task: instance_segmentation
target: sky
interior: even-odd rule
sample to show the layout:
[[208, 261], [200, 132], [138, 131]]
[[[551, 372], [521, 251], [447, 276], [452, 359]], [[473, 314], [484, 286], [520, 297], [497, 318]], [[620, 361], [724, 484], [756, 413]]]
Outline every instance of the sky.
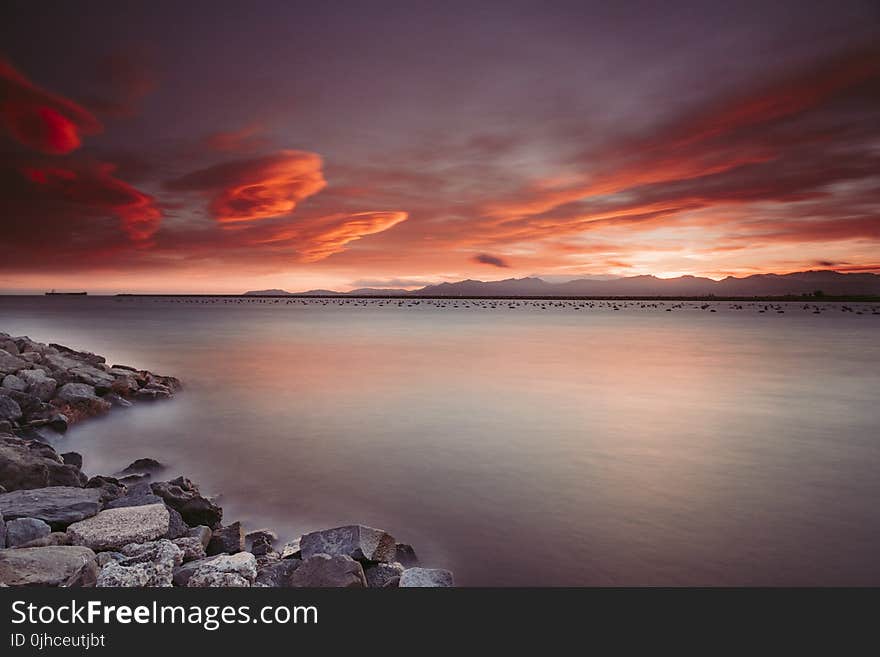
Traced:
[[798, 2], [421, 2], [114, 2], [40, 3], [5, 0], [0, 18], [0, 291], [87, 290], [91, 292], [233, 292], [270, 287], [293, 290], [414, 287], [469, 278], [486, 280], [537, 275], [554, 281], [593, 276], [721, 276], [814, 269], [880, 272], [880, 6], [874, 1]]

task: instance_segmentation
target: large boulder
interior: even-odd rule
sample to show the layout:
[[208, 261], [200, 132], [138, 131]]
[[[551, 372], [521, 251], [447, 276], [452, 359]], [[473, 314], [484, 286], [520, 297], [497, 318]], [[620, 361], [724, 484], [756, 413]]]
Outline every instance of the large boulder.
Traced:
[[28, 362], [15, 355], [11, 354], [5, 349], [0, 349], [0, 375], [14, 374], [20, 370], [28, 366]]
[[6, 550], [0, 551], [0, 582], [8, 586], [60, 586], [82, 584], [88, 585], [88, 573], [94, 575], [97, 571], [94, 552], [89, 548], [77, 546], [50, 546]]
[[228, 526], [214, 529], [207, 548], [207, 554], [214, 555], [224, 553], [232, 554], [240, 552], [245, 549], [245, 534], [240, 522], [235, 522]]
[[72, 544], [86, 546], [96, 550], [118, 549], [130, 543], [141, 543], [154, 540], [166, 535], [169, 529], [170, 517], [164, 504], [146, 505], [105, 510], [92, 517], [68, 526], [68, 532]]
[[106, 508], [118, 508], [136, 506], [142, 506], [156, 504], [164, 504], [164, 500], [160, 497], [153, 494], [149, 484], [145, 483], [139, 483], [128, 487], [125, 495], [117, 498], [107, 503]]
[[7, 520], [26, 517], [37, 518], [47, 523], [55, 530], [62, 530], [72, 523], [94, 516], [101, 510], [100, 494], [99, 490], [64, 486], [53, 486], [44, 488], [12, 491], [0, 495], [0, 510]]
[[23, 392], [27, 391], [28, 387], [26, 382], [18, 376], [11, 374], [9, 374], [2, 378], [2, 382], [0, 386], [11, 390], [15, 390]]
[[[256, 558], [251, 554], [244, 551], [233, 555], [221, 555], [199, 561], [191, 562], [195, 566], [186, 582], [186, 587], [229, 586], [249, 586], [253, 584], [257, 575], [257, 565]], [[227, 574], [238, 576], [234, 578], [222, 577]], [[242, 585], [238, 578], [245, 581]]]
[[170, 481], [153, 483], [151, 487], [153, 492], [164, 500], [166, 504], [179, 512], [186, 523], [191, 526], [205, 525], [212, 528], [218, 526], [222, 519], [222, 509], [211, 501], [201, 495], [198, 487], [183, 476]]
[[44, 401], [49, 401], [53, 396], [57, 387], [57, 381], [49, 376], [41, 369], [31, 369], [29, 370], [22, 370], [16, 375], [26, 383], [28, 392], [33, 395]]
[[0, 394], [0, 420], [5, 420], [15, 422], [22, 418], [23, 413], [21, 407], [16, 401], [6, 394]]
[[18, 518], [7, 523], [6, 530], [7, 534], [6, 539], [6, 543], [7, 547], [14, 547], [21, 546], [37, 539], [47, 536], [51, 533], [51, 529], [49, 525], [42, 520], [35, 518]]
[[56, 398], [66, 403], [90, 402], [99, 399], [96, 393], [94, 386], [88, 384], [71, 382], [65, 384], [56, 392]]
[[[0, 436], [0, 484], [8, 491], [56, 486], [82, 486], [87, 478], [73, 465], [65, 464], [63, 460], [51, 446], [36, 440], [27, 440], [9, 436]], [[5, 398], [0, 396], [0, 403]]]
[[358, 561], [344, 555], [316, 554], [304, 560], [289, 577], [288, 581], [289, 587], [328, 588], [366, 588], [367, 584], [362, 566]]
[[396, 543], [394, 538], [383, 530], [361, 525], [350, 525], [310, 533], [303, 535], [300, 540], [302, 559], [307, 560], [314, 555], [322, 554], [346, 556], [359, 561], [376, 562], [394, 562], [396, 552]]
[[419, 561], [414, 549], [411, 545], [402, 543], [397, 543], [396, 548], [396, 561], [400, 563], [405, 567], [412, 567], [418, 565]]
[[399, 584], [400, 588], [415, 587], [450, 587], [454, 586], [453, 575], [450, 570], [415, 567], [405, 570], [401, 576]]

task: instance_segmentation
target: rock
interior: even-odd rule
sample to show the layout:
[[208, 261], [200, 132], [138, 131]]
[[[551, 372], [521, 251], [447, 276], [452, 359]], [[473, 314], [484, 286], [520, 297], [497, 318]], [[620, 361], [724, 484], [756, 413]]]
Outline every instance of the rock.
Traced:
[[88, 402], [99, 399], [95, 391], [94, 386], [83, 383], [66, 383], [57, 391], [56, 398], [64, 402], [73, 404], [85, 401]]
[[4, 349], [0, 349], [0, 375], [14, 374], [18, 371], [27, 367], [28, 363], [24, 360], [10, 353]]
[[169, 530], [170, 515], [164, 504], [107, 509], [90, 518], [70, 525], [67, 530], [74, 545], [83, 545], [96, 550], [116, 549], [131, 543], [141, 543], [154, 540], [164, 536]]
[[45, 402], [51, 400], [57, 388], [57, 381], [49, 376], [41, 369], [20, 370], [17, 376], [25, 382], [27, 391], [41, 400]]
[[278, 536], [273, 530], [263, 528], [263, 529], [255, 530], [247, 533], [245, 537], [247, 541], [252, 541], [262, 540], [270, 544], [274, 544], [278, 540]]
[[293, 558], [275, 562], [258, 569], [258, 573], [255, 582], [255, 586], [269, 587], [276, 588], [290, 586], [290, 579], [294, 572], [298, 569], [302, 562], [298, 559]]
[[103, 400], [107, 402], [114, 407], [127, 408], [133, 406], [131, 402], [114, 392], [109, 392], [102, 397]]
[[417, 556], [412, 546], [408, 544], [400, 543], [396, 543], [396, 561], [400, 563], [405, 567], [410, 567], [418, 565], [419, 561]]
[[18, 548], [41, 547], [64, 545], [69, 545], [70, 543], [69, 538], [65, 532], [52, 532], [44, 536], [32, 540], [17, 546]]
[[172, 569], [182, 564], [184, 560], [184, 554], [180, 547], [165, 538], [160, 540], [143, 543], [133, 543], [123, 546], [120, 551], [126, 558], [118, 562], [124, 565], [150, 562], [157, 563], [166, 563]]
[[284, 545], [280, 554], [280, 559], [301, 558], [301, 537], [300, 537]]
[[53, 413], [48, 420], [48, 426], [56, 431], [60, 433], [66, 432], [69, 426], [69, 420], [67, 416], [62, 413]]
[[401, 576], [399, 584], [400, 588], [415, 587], [450, 587], [454, 586], [452, 573], [448, 570], [416, 567], [405, 570]]
[[261, 537], [253, 542], [250, 548], [250, 552], [256, 556], [264, 556], [275, 552], [266, 538]]
[[213, 530], [211, 538], [206, 551], [210, 555], [214, 555], [224, 553], [232, 554], [242, 552], [245, 548], [245, 540], [244, 531], [240, 522], [235, 522], [230, 525]]
[[186, 562], [205, 558], [206, 554], [205, 547], [198, 536], [186, 536], [177, 538], [172, 541], [183, 553], [183, 561]]
[[304, 560], [288, 579], [290, 587], [317, 587], [326, 588], [330, 587], [347, 588], [365, 588], [367, 584], [361, 563], [345, 555], [316, 554]]
[[5, 420], [15, 422], [22, 418], [22, 410], [18, 403], [10, 397], [5, 395], [0, 395], [0, 420]]
[[396, 543], [393, 537], [382, 530], [360, 525], [351, 525], [309, 533], [302, 536], [300, 541], [302, 557], [305, 561], [317, 554], [341, 555], [350, 557], [359, 561], [384, 562], [391, 562], [395, 560]]
[[133, 494], [130, 489], [127, 494], [121, 497], [115, 499], [106, 504], [106, 508], [118, 508], [149, 505], [156, 504], [164, 504], [164, 499], [150, 493], [144, 494]]
[[101, 501], [105, 505], [122, 497], [126, 494], [126, 487], [115, 478], [99, 475], [93, 477], [87, 481], [86, 486], [87, 488], [99, 490], [101, 493]]
[[0, 495], [0, 510], [7, 520], [25, 517], [38, 518], [49, 524], [54, 530], [62, 530], [72, 523], [94, 516], [101, 510], [100, 490], [62, 486], [51, 487], [27, 490], [16, 490]]
[[120, 552], [113, 551], [97, 552], [96, 559], [99, 566], [102, 567], [112, 562], [118, 562], [126, 558], [125, 555]]
[[94, 552], [89, 548], [77, 546], [49, 546], [14, 549], [0, 551], [0, 581], [11, 587], [18, 586], [58, 586], [66, 584], [72, 578], [80, 574], [84, 566], [97, 569]]
[[162, 463], [150, 458], [140, 458], [130, 464], [119, 473], [121, 474], [154, 473], [159, 472], [167, 468]]
[[212, 535], [212, 531], [209, 527], [202, 525], [190, 528], [187, 535], [190, 537], [195, 537], [199, 539], [205, 549], [206, 549], [210, 541]]
[[51, 534], [51, 529], [49, 525], [42, 520], [35, 518], [19, 518], [9, 521], [6, 525], [6, 545], [10, 548], [23, 545]]
[[[73, 465], [67, 465], [51, 446], [40, 441], [21, 439], [14, 437], [0, 437], [0, 484], [10, 491], [58, 486], [82, 486], [87, 478]], [[0, 402], [5, 398], [0, 397]]]
[[214, 556], [183, 563], [184, 564], [174, 570], [173, 577], [173, 584], [180, 587], [186, 587], [189, 579], [193, 574], [197, 570], [203, 565], [222, 557], [223, 555]]
[[2, 512], [0, 512], [0, 550], [5, 549], [6, 547], [6, 524]]
[[2, 378], [2, 387], [13, 390], [16, 390], [22, 392], [27, 392], [28, 386], [26, 382], [17, 376], [12, 374], [9, 374]]
[[196, 565], [186, 583], [187, 587], [208, 586], [214, 586], [219, 585], [207, 583], [215, 576], [223, 573], [234, 574], [244, 579], [248, 586], [253, 584], [257, 575], [256, 558], [251, 554], [244, 551], [233, 555], [223, 555], [198, 561], [190, 562]]
[[234, 573], [220, 573], [208, 571], [195, 573], [187, 582], [187, 587], [218, 587], [222, 588], [239, 587], [250, 587], [250, 583], [243, 577]]
[[140, 400], [151, 401], [170, 398], [171, 394], [169, 390], [164, 390], [144, 387], [140, 389], [135, 393], [135, 397]]
[[186, 537], [189, 531], [189, 527], [183, 520], [180, 514], [172, 508], [165, 506], [169, 513], [169, 529], [165, 537], [168, 539], [176, 539]]
[[5, 334], [0, 334], [3, 337], [0, 337], [0, 349], [1, 349], [12, 355], [19, 355], [20, 351], [17, 344]]
[[364, 572], [367, 584], [371, 588], [383, 588], [390, 585], [396, 586], [405, 569], [402, 564], [396, 562], [394, 563], [379, 563], [368, 566], [364, 568]]
[[107, 560], [98, 578], [97, 587], [172, 587], [174, 568], [183, 562], [183, 553], [179, 547], [165, 539], [143, 543], [132, 543], [121, 548], [121, 558], [115, 555]]
[[86, 561], [79, 569], [72, 574], [65, 583], [60, 586], [66, 588], [79, 588], [92, 587], [96, 586], [97, 578], [100, 570], [96, 562]]
[[201, 495], [197, 487], [187, 479], [181, 477], [168, 482], [157, 482], [151, 485], [153, 493], [163, 498], [166, 504], [179, 512], [187, 524], [191, 526], [204, 525], [211, 527], [218, 526], [222, 519], [222, 509], [211, 501]]
[[43, 419], [51, 413], [52, 409], [49, 405], [45, 404], [37, 397], [28, 393], [10, 389], [6, 389], [0, 388], [5, 396], [17, 403], [22, 413], [22, 419], [27, 421]]
[[76, 452], [67, 452], [60, 455], [64, 463], [68, 465], [71, 465], [81, 470], [82, 469], [83, 461], [82, 455]]

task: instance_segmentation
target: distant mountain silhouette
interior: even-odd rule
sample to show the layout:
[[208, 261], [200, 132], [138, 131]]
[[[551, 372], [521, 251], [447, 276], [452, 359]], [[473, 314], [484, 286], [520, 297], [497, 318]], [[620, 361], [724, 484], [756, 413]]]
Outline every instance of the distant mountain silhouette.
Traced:
[[729, 296], [736, 297], [802, 295], [818, 292], [830, 296], [861, 295], [880, 295], [880, 275], [869, 273], [841, 273], [829, 270], [816, 270], [784, 274], [758, 274], [740, 278], [731, 276], [718, 281], [703, 277], [687, 276], [665, 279], [647, 275], [606, 280], [580, 279], [562, 283], [550, 283], [535, 277], [489, 281], [468, 280], [427, 286], [417, 290], [363, 288], [346, 293], [323, 290], [295, 293], [278, 290], [246, 292], [252, 296], [352, 295], [437, 296], [566, 296], [579, 297], [600, 296], [652, 297], [656, 296], [675, 297]]

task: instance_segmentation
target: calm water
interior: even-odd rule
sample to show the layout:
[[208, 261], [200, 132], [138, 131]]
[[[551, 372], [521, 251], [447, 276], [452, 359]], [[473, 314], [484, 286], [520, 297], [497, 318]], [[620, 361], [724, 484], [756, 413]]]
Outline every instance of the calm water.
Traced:
[[395, 303], [198, 303], [144, 299], [0, 297], [0, 330], [92, 350], [118, 362], [177, 376], [188, 386], [174, 401], [119, 411], [70, 431], [61, 447], [82, 452], [89, 473], [113, 472], [137, 457], [156, 457], [221, 496], [226, 519], [275, 528], [286, 538], [314, 529], [355, 522], [378, 526], [413, 544], [425, 564], [452, 568], [463, 585], [623, 585], [880, 584], [880, 315], [842, 312], [835, 305], [817, 315], [793, 303], [782, 314], [717, 302], [715, 313], [695, 308], [627, 308], [490, 304], [399, 306]]

